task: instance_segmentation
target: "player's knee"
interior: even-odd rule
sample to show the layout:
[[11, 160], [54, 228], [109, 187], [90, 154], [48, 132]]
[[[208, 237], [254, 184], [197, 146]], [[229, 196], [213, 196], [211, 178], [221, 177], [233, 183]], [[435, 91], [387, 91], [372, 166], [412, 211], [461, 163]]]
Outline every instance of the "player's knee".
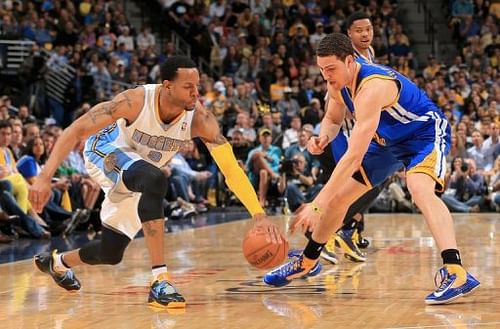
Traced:
[[80, 249], [79, 252], [80, 259], [85, 263], [91, 265], [114, 265], [118, 264], [122, 261], [124, 252], [127, 245], [128, 245], [128, 241], [123, 241], [116, 240], [115, 243], [110, 244], [107, 246], [103, 246], [101, 241], [93, 241]]
[[118, 249], [114, 250], [109, 251], [111, 252], [104, 252], [101, 256], [101, 264], [110, 265], [115, 265], [119, 264], [122, 260], [123, 258], [124, 250]]
[[148, 175], [148, 179], [153, 180], [148, 184], [149, 188], [142, 192], [142, 194], [138, 206], [138, 211], [139, 217], [142, 223], [153, 220], [164, 218], [163, 200], [167, 192], [168, 185], [168, 181], [164, 174], [158, 169], [159, 173], [153, 173]]
[[160, 169], [153, 165], [143, 160], [141, 160], [136, 162], [128, 169], [123, 172], [123, 181], [127, 188], [133, 192], [152, 193], [165, 194], [168, 186], [166, 177]]

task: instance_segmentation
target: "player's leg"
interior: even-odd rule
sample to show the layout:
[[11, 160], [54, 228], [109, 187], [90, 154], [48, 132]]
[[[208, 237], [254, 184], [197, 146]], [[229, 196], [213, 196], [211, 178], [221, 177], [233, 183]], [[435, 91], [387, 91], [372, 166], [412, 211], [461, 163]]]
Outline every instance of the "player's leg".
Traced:
[[100, 265], [104, 264], [111, 265], [115, 265], [121, 262], [123, 254], [131, 239], [125, 235], [103, 226], [101, 238], [91, 241], [80, 249], [70, 251], [63, 253], [57, 253], [57, 250], [42, 253], [35, 256], [35, 263], [39, 270], [50, 275], [58, 285], [68, 290], [79, 290], [81, 286], [79, 281], [74, 274], [72, 268], [81, 265]]
[[344, 220], [344, 224], [340, 230], [347, 230], [355, 228], [355, 232], [353, 234], [353, 239], [358, 247], [363, 249], [368, 247], [369, 243], [367, 239], [363, 238], [361, 234], [364, 230], [364, 213], [376, 199], [382, 190], [385, 185], [385, 182], [381, 184], [374, 187], [360, 198], [353, 203], [348, 212]]
[[436, 117], [436, 124], [430, 125], [426, 132], [430, 133], [422, 136], [420, 140], [411, 140], [393, 149], [393, 152], [403, 154], [413, 154], [407, 166], [407, 185], [414, 201], [421, 211], [441, 252], [444, 266], [439, 271], [441, 282], [435, 291], [426, 297], [426, 304], [440, 304], [447, 303], [461, 296], [468, 294], [479, 286], [479, 282], [469, 274], [463, 267], [455, 236], [453, 220], [449, 211], [445, 204], [435, 193], [436, 185], [440, 190], [444, 189], [444, 179], [446, 168], [446, 161], [445, 156], [449, 147], [449, 129], [445, 130], [447, 126], [447, 122]]
[[369, 190], [369, 187], [357, 181], [351, 177], [348, 182], [344, 186], [339, 186], [332, 197], [332, 206], [328, 210], [328, 216], [323, 216], [319, 224], [314, 231], [302, 255], [298, 257], [294, 257], [286, 263], [272, 271], [271, 271], [264, 276], [264, 283], [275, 286], [282, 286], [291, 282], [291, 280], [303, 277], [311, 274], [311, 270], [316, 267], [322, 250], [331, 235], [342, 225], [342, 221], [351, 203]]
[[128, 169], [123, 172], [123, 183], [130, 191], [142, 193], [138, 203], [138, 214], [141, 221], [146, 243], [151, 259], [153, 278], [148, 301], [150, 305], [158, 307], [176, 308], [185, 306], [185, 300], [176, 290], [170, 282], [170, 278], [164, 258], [164, 228], [163, 199], [167, 193], [168, 185], [167, 179], [160, 169], [143, 160], [138, 160], [131, 165]]
[[402, 163], [395, 158], [387, 149], [375, 143], [371, 143], [364, 157], [360, 170], [353, 175], [353, 179], [368, 187], [365, 191], [350, 207], [344, 219], [343, 229], [339, 230], [338, 233], [332, 236], [327, 243], [327, 251], [329, 246], [334, 245], [340, 246], [344, 253], [344, 256], [350, 260], [358, 262], [362, 262], [366, 261], [366, 255], [360, 251], [357, 244], [358, 236], [358, 226], [361, 224], [352, 217], [359, 217], [380, 193], [380, 187], [386, 179], [396, 171], [402, 167]]
[[443, 266], [439, 271], [441, 278], [441, 283], [433, 293], [426, 297], [426, 303], [431, 304], [437, 304], [448, 303], [461, 296], [469, 293], [479, 286], [479, 282], [474, 278], [464, 269], [457, 246], [453, 221], [452, 217], [448, 209], [442, 200], [435, 194], [434, 190], [436, 182], [429, 175], [422, 173], [409, 173], [407, 177], [408, 186], [413, 199], [425, 218], [440, 251], [443, 261]]
[[[376, 186], [364, 194], [351, 205], [344, 219], [342, 227], [337, 232], [329, 241], [327, 245], [331, 244], [331, 240], [335, 240], [335, 245], [339, 246], [344, 252], [345, 257], [351, 261], [360, 262], [366, 261], [366, 255], [360, 251], [359, 246], [363, 238], [360, 235], [360, 230], [364, 229], [363, 213], [380, 193], [380, 187]], [[368, 245], [364, 242], [365, 247]]]

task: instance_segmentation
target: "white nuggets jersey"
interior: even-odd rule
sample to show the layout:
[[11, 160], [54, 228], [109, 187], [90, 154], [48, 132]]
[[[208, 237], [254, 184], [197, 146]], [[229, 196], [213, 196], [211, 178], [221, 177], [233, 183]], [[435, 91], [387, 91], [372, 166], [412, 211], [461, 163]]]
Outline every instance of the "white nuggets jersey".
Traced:
[[144, 103], [143, 108], [134, 122], [128, 125], [125, 119], [120, 119], [114, 124], [107, 127], [88, 139], [85, 149], [85, 154], [88, 160], [103, 170], [108, 174], [114, 171], [118, 173], [122, 170], [126, 169], [135, 161], [141, 158], [158, 167], [162, 167], [170, 160], [186, 141], [191, 140], [191, 125], [194, 111], [185, 111], [170, 124], [165, 124], [161, 121], [159, 113], [159, 91], [162, 85], [144, 85]]
[[127, 126], [126, 122], [123, 118], [117, 122], [120, 133], [117, 141], [121, 142], [120, 138], [129, 146], [130, 146], [145, 160], [159, 167], [165, 165], [175, 154], [186, 141], [191, 140], [191, 124], [194, 111], [185, 111], [170, 124], [165, 124], [161, 121], [159, 111], [159, 91], [162, 85], [150, 85], [144, 85], [145, 95], [145, 100], [143, 108], [141, 112], [135, 121], [131, 125]]

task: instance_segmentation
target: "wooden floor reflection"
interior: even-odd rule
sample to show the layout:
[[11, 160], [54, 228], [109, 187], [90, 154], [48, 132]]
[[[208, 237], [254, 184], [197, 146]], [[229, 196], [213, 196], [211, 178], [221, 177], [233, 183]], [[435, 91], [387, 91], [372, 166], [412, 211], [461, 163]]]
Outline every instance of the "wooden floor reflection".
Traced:
[[[269, 288], [261, 283], [262, 271], [248, 267], [241, 253], [241, 240], [250, 223], [242, 221], [188, 230], [168, 235], [165, 251], [169, 268], [174, 274], [176, 286], [186, 297], [188, 305], [184, 313], [155, 312], [146, 306], [150, 269], [143, 239], [135, 240], [127, 250], [123, 262], [117, 266], [97, 266], [76, 269], [76, 274], [82, 283], [82, 290], [76, 293], [68, 293], [55, 285], [50, 278], [35, 271], [31, 260], [0, 265], [0, 323], [3, 328], [261, 328], [500, 328], [500, 239], [500, 214], [456, 215], [456, 228], [460, 247], [466, 267], [483, 283], [474, 295], [455, 304], [446, 306], [426, 306], [422, 299], [434, 288], [433, 277], [441, 261], [421, 215], [367, 215], [366, 235], [371, 241], [367, 263], [353, 263], [343, 258], [338, 266], [325, 265], [321, 274], [317, 277], [295, 282], [284, 288]], [[302, 247], [302, 237], [292, 237], [291, 246]], [[285, 218], [275, 218], [281, 225], [285, 225]]]

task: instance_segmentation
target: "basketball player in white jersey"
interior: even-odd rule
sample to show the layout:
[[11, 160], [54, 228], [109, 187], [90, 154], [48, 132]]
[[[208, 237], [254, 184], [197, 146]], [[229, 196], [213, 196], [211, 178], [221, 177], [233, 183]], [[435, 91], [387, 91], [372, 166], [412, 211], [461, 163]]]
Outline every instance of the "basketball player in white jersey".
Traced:
[[205, 110], [198, 100], [199, 73], [194, 62], [185, 56], [175, 56], [169, 58], [161, 68], [163, 83], [158, 85], [146, 85], [124, 91], [112, 100], [98, 104], [68, 127], [58, 140], [44, 168], [30, 189], [29, 197], [36, 211], [41, 211], [50, 196], [51, 179], [58, 166], [79, 141], [87, 139], [84, 151], [87, 169], [94, 180], [99, 183], [106, 195], [101, 212], [102, 227], [102, 239], [91, 241], [80, 249], [61, 254], [56, 251], [43, 253], [35, 256], [35, 263], [40, 270], [50, 275], [58, 285], [68, 290], [80, 290], [80, 285], [71, 268], [80, 265], [117, 264], [121, 261], [125, 248], [142, 227], [151, 259], [153, 276], [148, 303], [153, 306], [165, 308], [176, 308], [185, 307], [185, 300], [171, 284], [164, 258], [164, 217], [162, 204], [167, 188], [167, 180], [160, 168], [168, 162], [184, 143], [199, 136], [205, 143], [224, 176], [229, 187], [242, 202], [255, 220], [254, 228], [265, 231], [269, 242], [282, 243], [279, 231], [267, 218], [247, 177], [239, 166], [227, 141], [222, 134], [213, 114]]

